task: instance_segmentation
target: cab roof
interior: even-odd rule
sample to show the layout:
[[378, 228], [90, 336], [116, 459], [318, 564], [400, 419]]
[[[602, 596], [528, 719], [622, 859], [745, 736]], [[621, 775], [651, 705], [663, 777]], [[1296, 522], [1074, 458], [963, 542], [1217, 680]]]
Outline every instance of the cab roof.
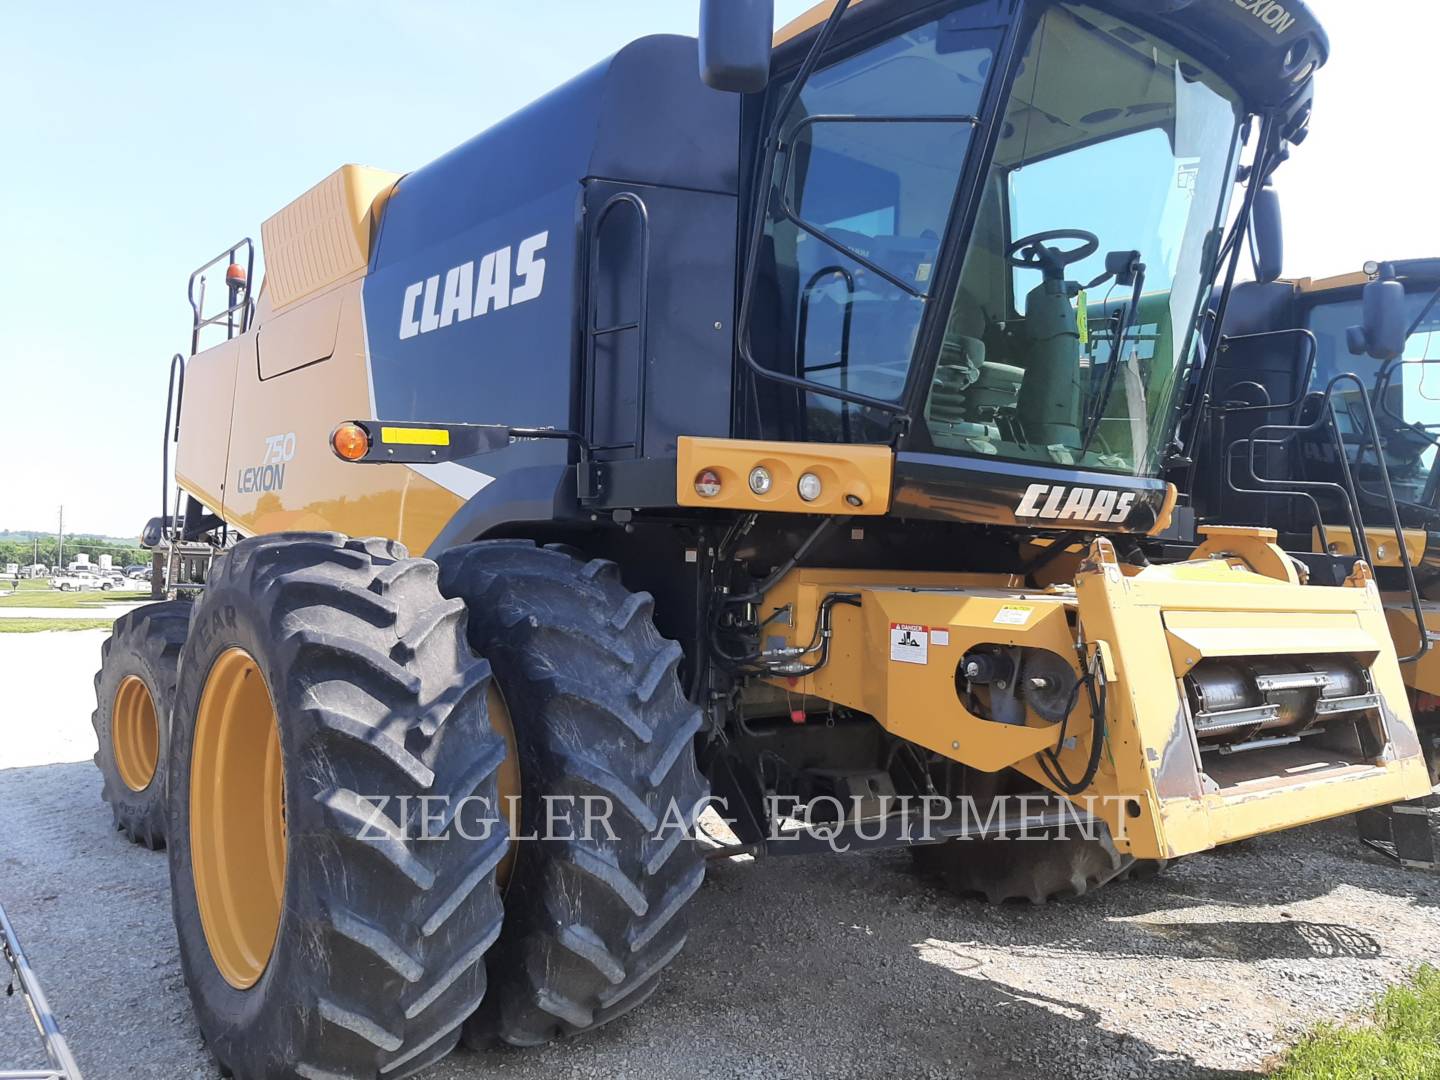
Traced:
[[[1329, 56], [1329, 39], [1304, 0], [1087, 0], [1086, 5], [1118, 15], [1195, 55], [1240, 91], [1253, 111], [1282, 106], [1309, 96], [1313, 75]], [[881, 23], [930, 6], [917, 0], [852, 0], [842, 23], [841, 38]], [[778, 30], [773, 41], [785, 61], [790, 47], [807, 38], [832, 12], [837, 0], [823, 0]], [[994, 8], [998, 19], [1013, 17], [1022, 0], [972, 0], [973, 5]]]

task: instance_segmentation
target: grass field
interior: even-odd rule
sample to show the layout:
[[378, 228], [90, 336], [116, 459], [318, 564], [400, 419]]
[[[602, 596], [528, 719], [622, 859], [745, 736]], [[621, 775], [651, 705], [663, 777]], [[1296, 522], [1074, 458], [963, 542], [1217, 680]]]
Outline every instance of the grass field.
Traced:
[[0, 583], [0, 608], [83, 608], [120, 602], [144, 600], [149, 598], [148, 591], [99, 590], [79, 592], [51, 589], [44, 578], [20, 581], [18, 590], [9, 590], [9, 583]]
[[113, 620], [96, 618], [68, 618], [23, 617], [0, 619], [0, 634], [31, 633], [50, 631], [68, 631], [102, 629], [109, 629]]
[[1289, 1051], [1271, 1076], [1272, 1080], [1432, 1080], [1440, 1076], [1440, 969], [1427, 965], [1418, 970], [1410, 983], [1390, 988], [1375, 1005], [1372, 1024], [1340, 1026], [1322, 1025]]

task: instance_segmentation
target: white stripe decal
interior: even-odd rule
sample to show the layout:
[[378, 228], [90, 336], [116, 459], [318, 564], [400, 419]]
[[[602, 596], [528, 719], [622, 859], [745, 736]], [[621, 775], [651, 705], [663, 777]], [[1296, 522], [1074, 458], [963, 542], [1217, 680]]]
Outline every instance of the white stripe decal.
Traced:
[[376, 404], [373, 375], [368, 338], [368, 324], [366, 316], [364, 301], [364, 284], [362, 280], [360, 300], [362, 323], [362, 339], [364, 350], [364, 358], [370, 409], [370, 418], [379, 419], [376, 409]]
[[495, 477], [466, 467], [455, 462], [440, 462], [431, 464], [418, 464], [409, 466], [413, 471], [467, 501], [494, 481]]

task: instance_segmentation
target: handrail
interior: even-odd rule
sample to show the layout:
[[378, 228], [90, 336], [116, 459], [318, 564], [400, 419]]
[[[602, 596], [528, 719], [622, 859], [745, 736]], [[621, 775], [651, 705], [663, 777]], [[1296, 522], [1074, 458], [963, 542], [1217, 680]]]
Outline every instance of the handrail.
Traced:
[[[192, 312], [192, 355], [198, 352], [201, 331], [210, 326], [224, 324], [227, 331], [227, 340], [249, 329], [254, 315], [253, 295], [254, 245], [250, 237], [245, 237], [193, 271], [189, 277], [187, 296]], [[243, 251], [246, 258], [244, 287], [229, 286], [231, 293], [227, 307], [208, 318], [203, 313], [205, 294], [205, 271], [223, 262], [228, 266], [236, 263], [238, 254]], [[237, 327], [235, 316], [238, 312], [241, 316]], [[196, 291], [197, 279], [199, 284], [198, 296]]]
[[[1237, 493], [1262, 495], [1275, 493], [1307, 500], [1315, 511], [1322, 543], [1328, 543], [1319, 503], [1309, 491], [1339, 491], [1357, 555], [1373, 567], [1356, 483], [1348, 458], [1335, 407], [1335, 388], [1343, 382], [1351, 382], [1357, 387], [1367, 421], [1366, 433], [1375, 450], [1386, 502], [1390, 509], [1402, 568], [1405, 574], [1409, 597], [1417, 622], [1419, 648], [1414, 654], [1398, 658], [1401, 663], [1410, 663], [1420, 659], [1428, 651], [1430, 643], [1417, 583], [1378, 430], [1367, 389], [1359, 376], [1352, 372], [1344, 372], [1332, 377], [1321, 396], [1315, 419], [1305, 423], [1259, 425], [1246, 439], [1238, 439], [1224, 449], [1227, 484]], [[1281, 481], [1260, 477], [1255, 468], [1255, 449], [1257, 445], [1286, 445], [1303, 435], [1317, 432], [1327, 424], [1336, 442], [1344, 486], [1331, 482], [1292, 479]], [[1257, 489], [1240, 488], [1234, 481], [1232, 451], [1243, 444], [1248, 447], [1246, 461], [1249, 480], [1261, 486]], [[1240, 406], [1234, 411], [1251, 411], [1276, 406]], [[1281, 433], [1280, 439], [1260, 439], [1261, 433]]]
[[[167, 401], [162, 443], [162, 497], [160, 521], [162, 530], [168, 531], [166, 524], [170, 483], [170, 447], [172, 443], [177, 444], [180, 431], [180, 415], [183, 402], [186, 362], [183, 354], [177, 353], [172, 357], [167, 390]], [[175, 511], [171, 523], [174, 528], [179, 528], [179, 491], [177, 483]]]
[[[842, 317], [840, 360], [835, 363], [811, 367], [807, 365], [800, 369], [805, 373], [839, 369], [841, 389], [848, 390], [848, 375], [856, 286], [854, 274], [842, 266], [832, 265], [815, 270], [802, 291], [797, 321], [796, 346], [797, 361], [806, 347], [808, 333], [810, 308], [812, 297], [820, 281], [828, 277], [839, 275], [845, 283], [847, 296]], [[842, 437], [847, 443], [850, 438], [850, 411], [842, 405], [841, 412]]]
[[[595, 338], [631, 330], [637, 331], [636, 429], [633, 443], [637, 456], [643, 455], [644, 432], [646, 413], [647, 352], [651, 230], [648, 209], [642, 198], [633, 192], [625, 191], [613, 195], [596, 215], [589, 266], [589, 287], [591, 292], [587, 322], [587, 382], [589, 406], [589, 435], [594, 437], [595, 367]], [[604, 327], [598, 326], [599, 312], [598, 282], [602, 228], [608, 216], [618, 205], [629, 205], [634, 209], [640, 225], [640, 277], [639, 306], [635, 320]]]

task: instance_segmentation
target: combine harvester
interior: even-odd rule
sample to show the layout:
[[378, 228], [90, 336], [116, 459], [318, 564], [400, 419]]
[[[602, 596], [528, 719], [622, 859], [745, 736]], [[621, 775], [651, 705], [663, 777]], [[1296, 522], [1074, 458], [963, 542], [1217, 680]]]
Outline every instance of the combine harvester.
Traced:
[[1426, 797], [1361, 815], [1362, 837], [1409, 866], [1440, 868], [1440, 648], [1440, 474], [1435, 468], [1440, 424], [1440, 259], [1368, 264], [1363, 272], [1325, 279], [1277, 280], [1268, 274], [1233, 289], [1225, 319], [1225, 333], [1209, 394], [1205, 459], [1228, 462], [1228, 466], [1202, 471], [1192, 494], [1196, 520], [1239, 521], [1276, 528], [1283, 546], [1320, 571], [1325, 563], [1363, 557], [1375, 570], [1435, 791]]
[[[708, 788], [746, 849], [766, 854], [907, 844], [956, 889], [1001, 900], [1082, 893], [1131, 867], [1421, 794], [1429, 784], [1378, 591], [1368, 565], [1348, 559], [1340, 588], [1309, 587], [1266, 529], [1212, 527], [1172, 565], [1144, 565], [1142, 543], [1168, 527], [1177, 489], [1166, 481], [1188, 373], [1203, 367], [1202, 317], [1221, 258], [1239, 250], [1259, 187], [1304, 132], [1327, 39], [1302, 3], [841, 0], [771, 36], [768, 3], [706, 3], [701, 38], [645, 38], [434, 162], [404, 176], [346, 165], [262, 225], [266, 281], [255, 291], [249, 240], [222, 252], [223, 303], [207, 310], [204, 267], [192, 277], [193, 355], [176, 363], [176, 501], [148, 532], [172, 561], [212, 561], [197, 599], [139, 610], [116, 627], [98, 683], [99, 761], [118, 823], [139, 839], [168, 843], [181, 960], [203, 1034], [220, 1063], [240, 1078], [408, 1076], [466, 1041], [531, 1046], [593, 1029], [645, 1001], [685, 942], [685, 906], [703, 881], [703, 854], [685, 835]], [[1144, 364], [1115, 363], [1144, 332], [1153, 346]], [[595, 830], [580, 819], [597, 802], [611, 811]]]

